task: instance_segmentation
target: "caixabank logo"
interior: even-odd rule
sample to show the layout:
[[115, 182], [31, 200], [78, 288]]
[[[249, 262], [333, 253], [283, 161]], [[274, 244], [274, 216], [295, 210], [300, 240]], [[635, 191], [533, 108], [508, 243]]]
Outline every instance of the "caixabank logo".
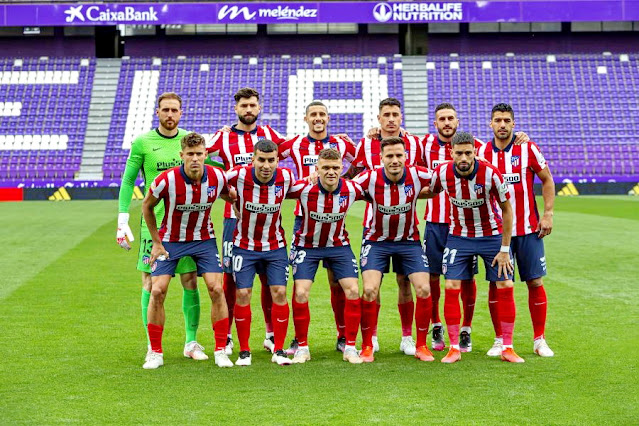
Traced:
[[440, 3], [402, 2], [400, 3], [377, 3], [373, 9], [373, 16], [376, 21], [384, 23], [387, 22], [459, 22], [463, 20], [463, 8], [461, 2], [451, 3]]
[[92, 5], [87, 7], [85, 5], [71, 6], [64, 11], [66, 23], [95, 22], [104, 22], [123, 23], [127, 22], [140, 23], [150, 23], [159, 21], [158, 12], [153, 6], [145, 7], [137, 7], [129, 6], [118, 9], [112, 9], [105, 5]]

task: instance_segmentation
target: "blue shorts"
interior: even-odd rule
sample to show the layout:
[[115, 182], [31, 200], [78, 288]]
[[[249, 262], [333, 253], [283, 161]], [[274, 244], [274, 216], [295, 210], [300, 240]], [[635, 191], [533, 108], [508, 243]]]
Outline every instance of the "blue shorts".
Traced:
[[[424, 250], [427, 257], [428, 267], [428, 272], [432, 274], [443, 275], [442, 266], [442, 260], [449, 233], [449, 224], [435, 223], [427, 222], [424, 231]], [[476, 256], [475, 255], [471, 269], [471, 275], [474, 275], [478, 273], [478, 265]]]
[[362, 272], [369, 270], [375, 270], [383, 273], [388, 270], [389, 263], [392, 257], [394, 266], [402, 264], [402, 274], [408, 276], [413, 273], [422, 272], [427, 272], [427, 261], [419, 241], [384, 241], [378, 242], [364, 241], [361, 249], [360, 260], [360, 264]]
[[460, 280], [473, 279], [472, 269], [473, 257], [477, 255], [481, 256], [484, 261], [486, 272], [486, 280], [491, 281], [502, 281], [513, 278], [512, 274], [500, 277], [498, 275], [498, 265], [490, 266], [495, 257], [499, 252], [501, 247], [502, 235], [472, 238], [449, 235], [447, 241], [442, 260], [442, 268], [446, 279]]
[[215, 237], [207, 240], [188, 242], [163, 242], [163, 246], [169, 254], [169, 258], [163, 261], [158, 259], [152, 266], [151, 276], [168, 275], [174, 276], [179, 261], [182, 257], [189, 256], [195, 261], [198, 277], [205, 273], [222, 273], [218, 251]]
[[289, 258], [292, 268], [295, 280], [314, 280], [320, 261], [324, 260], [324, 266], [329, 267], [333, 272], [335, 280], [339, 280], [345, 278], [358, 278], [358, 272], [357, 261], [352, 251], [350, 246], [309, 248], [298, 247], [292, 246]]
[[238, 289], [247, 288], [252, 288], [254, 279], [256, 273], [266, 273], [268, 285], [287, 285], [288, 277], [288, 258], [286, 248], [284, 247], [271, 251], [260, 252], [233, 247], [233, 259], [234, 279]]
[[546, 275], [546, 263], [543, 239], [539, 238], [536, 233], [532, 233], [522, 236], [512, 237], [511, 244], [511, 250], [515, 258], [516, 263], [521, 281], [526, 281], [542, 277]]
[[224, 273], [232, 273], [233, 271], [232, 263], [233, 251], [233, 246], [234, 234], [236, 227], [237, 223], [237, 219], [231, 218], [224, 218], [223, 223], [223, 235], [222, 258], [222, 267]]
[[[391, 259], [394, 273], [400, 275], [405, 275], [404, 271], [401, 265], [401, 257], [391, 256]], [[361, 246], [364, 246], [366, 243], [365, 237], [367, 232], [369, 228], [364, 227], [363, 229]], [[389, 262], [386, 267], [381, 273], [385, 274], [390, 272], [390, 266], [391, 262]]]

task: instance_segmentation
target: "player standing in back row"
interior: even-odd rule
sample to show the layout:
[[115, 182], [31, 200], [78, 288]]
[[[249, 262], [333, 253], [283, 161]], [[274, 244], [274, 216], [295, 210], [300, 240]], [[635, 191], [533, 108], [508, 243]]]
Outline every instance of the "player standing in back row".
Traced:
[[[510, 194], [510, 202], [514, 210], [511, 249], [515, 258], [521, 280], [526, 282], [529, 292], [529, 308], [533, 325], [534, 337], [534, 352], [543, 357], [551, 357], [555, 354], [546, 343], [544, 334], [546, 321], [547, 299], [542, 277], [546, 275], [546, 265], [543, 238], [551, 233], [553, 225], [553, 214], [555, 187], [552, 176], [545, 160], [538, 146], [533, 141], [520, 145], [514, 145], [513, 129], [515, 125], [514, 112], [510, 105], [502, 103], [494, 106], [491, 113], [491, 127], [494, 133], [494, 138], [479, 150], [479, 155], [497, 167], [504, 177]], [[502, 349], [502, 333], [497, 311], [490, 309], [496, 334], [495, 343], [488, 352], [488, 356], [500, 356]], [[541, 180], [544, 205], [544, 213], [541, 219], [538, 211], [533, 187], [535, 175]], [[494, 282], [490, 282], [489, 301], [490, 306], [495, 305], [497, 289]]]
[[[152, 182], [162, 172], [182, 164], [180, 156], [180, 141], [188, 132], [178, 127], [182, 114], [182, 98], [174, 92], [160, 94], [156, 111], [159, 121], [158, 127], [138, 137], [133, 141], [122, 179], [119, 195], [119, 203], [118, 226], [116, 238], [119, 245], [127, 250], [131, 249], [128, 241], [133, 241], [133, 235], [128, 223], [129, 219], [129, 209], [137, 175], [142, 171], [146, 189], [150, 188]], [[203, 352], [204, 348], [195, 340], [200, 318], [200, 300], [197, 285], [196, 265], [190, 257], [183, 257], [179, 262], [175, 272], [179, 274], [183, 288], [182, 307], [185, 320], [186, 339], [183, 356], [205, 361], [209, 357]], [[141, 221], [140, 244], [137, 267], [142, 274], [142, 291], [141, 300], [142, 316], [145, 331], [148, 323], [147, 316], [152, 287], [150, 257], [153, 242], [143, 217]], [[160, 204], [155, 209], [155, 215], [160, 221], [164, 214], [164, 206]], [[147, 333], [148, 346], [147, 355], [151, 353], [150, 343]]]
[[[221, 130], [216, 132], [209, 144], [208, 153], [212, 156], [219, 156], [222, 160], [227, 171], [237, 166], [251, 164], [255, 144], [264, 139], [273, 141], [277, 144], [284, 142], [284, 138], [268, 125], [258, 125], [257, 120], [261, 111], [260, 96], [256, 90], [251, 88], [241, 88], [234, 95], [235, 105], [234, 109], [238, 119], [237, 123], [231, 126], [230, 130]], [[226, 203], [224, 214], [222, 262], [223, 265], [225, 293], [229, 310], [229, 317], [233, 319], [233, 314], [236, 297], [236, 284], [234, 280], [232, 264], [233, 236], [237, 223], [237, 219], [230, 203]], [[271, 317], [272, 300], [266, 281], [266, 276], [258, 270], [262, 286], [261, 298], [266, 328], [266, 335], [263, 345], [269, 351], [273, 352], [273, 333]], [[233, 344], [231, 332], [232, 321], [230, 321], [227, 348], [227, 356], [232, 353]]]

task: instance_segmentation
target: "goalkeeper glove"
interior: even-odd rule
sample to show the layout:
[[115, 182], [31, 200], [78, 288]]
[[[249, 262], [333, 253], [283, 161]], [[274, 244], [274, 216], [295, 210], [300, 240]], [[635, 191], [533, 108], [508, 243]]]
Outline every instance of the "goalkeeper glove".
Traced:
[[134, 237], [131, 229], [128, 224], [129, 218], [129, 213], [118, 213], [118, 226], [116, 234], [116, 238], [117, 242], [121, 247], [127, 251], [131, 249], [130, 241], [134, 241]]

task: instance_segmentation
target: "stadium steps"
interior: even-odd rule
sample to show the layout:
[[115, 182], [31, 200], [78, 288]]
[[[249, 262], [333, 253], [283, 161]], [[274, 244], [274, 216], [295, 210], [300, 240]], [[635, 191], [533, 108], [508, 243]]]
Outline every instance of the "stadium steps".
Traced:
[[90, 104], [81, 165], [76, 179], [83, 180], [101, 180], [103, 176], [102, 166], [107, 139], [109, 132], [121, 67], [121, 59], [97, 59]]
[[429, 122], [428, 111], [424, 109], [424, 105], [428, 105], [428, 88], [427, 81], [426, 60], [426, 56], [403, 56], [402, 61], [403, 94], [404, 104], [404, 127], [413, 134], [418, 135], [422, 135], [428, 132]]

